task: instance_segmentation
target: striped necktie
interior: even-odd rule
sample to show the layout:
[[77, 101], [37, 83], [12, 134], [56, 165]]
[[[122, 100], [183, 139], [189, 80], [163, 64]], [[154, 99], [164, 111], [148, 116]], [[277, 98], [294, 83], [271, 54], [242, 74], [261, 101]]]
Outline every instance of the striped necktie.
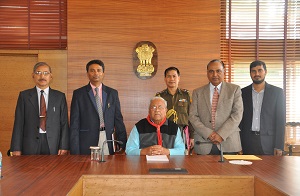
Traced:
[[218, 91], [217, 85], [216, 87], [215, 85], [212, 101], [211, 115], [211, 119], [213, 131], [215, 128], [215, 120], [217, 105], [219, 96]]
[[101, 125], [105, 124], [104, 123], [103, 113], [102, 106], [99, 95], [99, 89], [97, 86], [95, 89], [96, 93], [95, 97], [96, 103], [98, 110], [99, 117], [100, 121], [100, 128], [101, 126]]

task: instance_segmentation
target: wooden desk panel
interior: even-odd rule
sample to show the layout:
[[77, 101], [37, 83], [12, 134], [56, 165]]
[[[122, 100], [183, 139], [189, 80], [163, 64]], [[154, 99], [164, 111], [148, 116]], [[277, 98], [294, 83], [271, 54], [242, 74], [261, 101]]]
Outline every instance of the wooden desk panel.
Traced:
[[[176, 175], [85, 175], [81, 177], [77, 184], [68, 194], [69, 196], [88, 195], [123, 195], [138, 196], [145, 195], [149, 196], [184, 195], [204, 195], [213, 196], [217, 195], [244, 196], [254, 196], [254, 176], [221, 176], [187, 175]], [[284, 194], [277, 191], [271, 196], [282, 196]], [[262, 188], [264, 191], [266, 186]]]
[[4, 176], [0, 181], [0, 195], [18, 195], [22, 194], [27, 195], [66, 195], [76, 183], [82, 175], [150, 175], [148, 172], [149, 168], [169, 168], [182, 167], [188, 170], [188, 175], [204, 175], [245, 176], [254, 176], [261, 179], [267, 183], [290, 195], [298, 195], [300, 192], [300, 157], [290, 156], [281, 157], [267, 156], [261, 156], [262, 161], [253, 161], [252, 165], [248, 166], [232, 165], [226, 159], [224, 163], [218, 163], [219, 156], [172, 156], [169, 163], [147, 163], [145, 156], [105, 156], [106, 162], [103, 163], [91, 161], [89, 156], [74, 155], [64, 156], [54, 156], [56, 155], [44, 156], [34, 156], [4, 157], [3, 162], [2, 175]]

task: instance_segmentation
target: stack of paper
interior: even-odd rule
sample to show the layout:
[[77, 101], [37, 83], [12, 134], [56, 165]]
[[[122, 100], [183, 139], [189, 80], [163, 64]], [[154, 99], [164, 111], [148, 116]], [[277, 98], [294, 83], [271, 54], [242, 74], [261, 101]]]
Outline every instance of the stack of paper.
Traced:
[[147, 162], [169, 162], [169, 160], [167, 156], [165, 155], [156, 155], [152, 156], [146, 155]]

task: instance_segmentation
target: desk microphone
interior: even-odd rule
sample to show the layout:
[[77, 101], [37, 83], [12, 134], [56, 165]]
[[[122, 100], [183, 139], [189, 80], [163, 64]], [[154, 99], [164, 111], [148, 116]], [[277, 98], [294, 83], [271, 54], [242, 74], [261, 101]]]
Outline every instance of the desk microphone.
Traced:
[[[224, 162], [223, 153], [222, 145], [223, 144], [219, 143], [220, 147], [220, 158], [219, 162]], [[195, 144], [198, 145], [205, 143], [213, 143], [211, 142], [204, 142], [196, 141]]]
[[102, 145], [101, 154], [101, 158], [100, 162], [105, 162], [104, 157], [104, 145], [108, 142], [115, 142], [113, 141], [117, 142], [117, 143], [122, 145], [124, 143], [122, 141], [114, 140], [105, 140]]

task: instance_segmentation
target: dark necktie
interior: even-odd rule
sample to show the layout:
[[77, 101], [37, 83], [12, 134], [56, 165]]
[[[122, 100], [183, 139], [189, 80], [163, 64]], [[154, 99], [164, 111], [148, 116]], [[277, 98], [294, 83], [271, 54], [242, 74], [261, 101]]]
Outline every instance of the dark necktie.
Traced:
[[44, 91], [42, 90], [41, 89], [40, 104], [40, 128], [44, 131], [46, 131], [46, 106], [45, 99], [43, 95]]
[[215, 87], [214, 90], [212, 101], [211, 116], [212, 114], [211, 118], [213, 119], [211, 119], [213, 131], [215, 128], [215, 117], [217, 105], [219, 96], [217, 87]]

